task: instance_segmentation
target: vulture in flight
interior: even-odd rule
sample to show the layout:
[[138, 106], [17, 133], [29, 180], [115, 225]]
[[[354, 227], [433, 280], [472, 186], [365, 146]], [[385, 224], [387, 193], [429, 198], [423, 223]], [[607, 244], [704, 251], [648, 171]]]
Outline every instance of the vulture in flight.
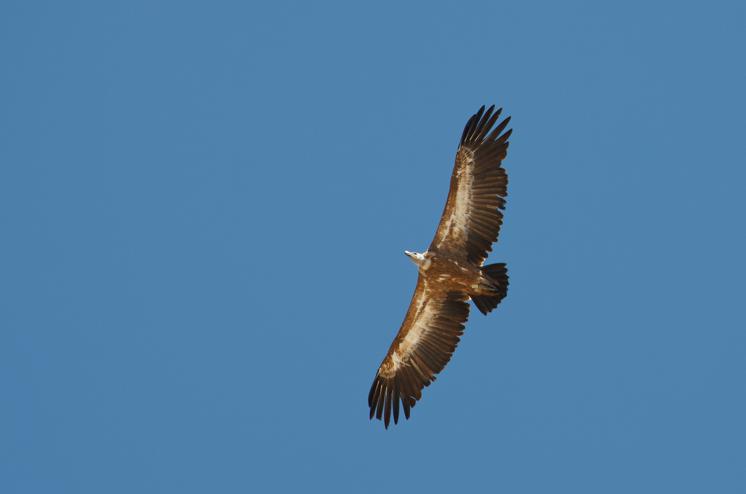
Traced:
[[495, 111], [493, 106], [486, 110], [483, 105], [466, 123], [457, 152], [446, 204], [432, 243], [425, 253], [404, 252], [418, 267], [419, 275], [415, 291], [400, 329], [376, 373], [368, 398], [371, 418], [383, 419], [387, 429], [391, 419], [397, 424], [401, 407], [407, 420], [411, 409], [421, 397], [422, 391], [448, 363], [459, 341], [469, 314], [469, 299], [485, 315], [495, 308], [507, 294], [508, 280], [506, 265], [502, 263], [484, 265], [492, 244], [496, 242], [502, 221], [507, 191], [507, 174], [501, 163], [506, 156], [512, 129], [505, 131], [510, 119], [506, 118], [497, 125], [502, 109]]

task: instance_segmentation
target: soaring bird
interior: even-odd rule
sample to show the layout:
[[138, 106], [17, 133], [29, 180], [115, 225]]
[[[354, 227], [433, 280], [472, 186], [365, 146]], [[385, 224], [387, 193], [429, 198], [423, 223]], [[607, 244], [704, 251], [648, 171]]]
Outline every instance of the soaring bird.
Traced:
[[376, 373], [368, 398], [371, 418], [383, 419], [387, 429], [392, 415], [395, 425], [399, 420], [400, 403], [407, 420], [411, 409], [421, 397], [422, 391], [448, 363], [462, 335], [469, 313], [469, 299], [485, 315], [495, 308], [507, 294], [508, 280], [506, 265], [502, 263], [483, 265], [497, 238], [502, 222], [507, 192], [507, 174], [500, 164], [506, 156], [512, 129], [505, 131], [511, 117], [506, 118], [497, 125], [502, 109], [495, 111], [493, 106], [486, 110], [483, 105], [466, 123], [459, 143], [446, 204], [433, 240], [426, 253], [404, 252], [418, 267], [419, 275], [415, 291], [400, 329]]

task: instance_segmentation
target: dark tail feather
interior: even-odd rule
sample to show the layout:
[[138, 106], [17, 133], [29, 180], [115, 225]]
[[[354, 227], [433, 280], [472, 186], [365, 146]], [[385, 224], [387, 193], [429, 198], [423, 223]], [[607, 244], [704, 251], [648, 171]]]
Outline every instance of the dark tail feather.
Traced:
[[477, 308], [485, 315], [494, 309], [506, 295], [509, 283], [506, 265], [505, 263], [497, 263], [482, 267], [482, 272], [492, 283], [495, 290], [495, 294], [474, 296], [473, 295], [472, 299]]

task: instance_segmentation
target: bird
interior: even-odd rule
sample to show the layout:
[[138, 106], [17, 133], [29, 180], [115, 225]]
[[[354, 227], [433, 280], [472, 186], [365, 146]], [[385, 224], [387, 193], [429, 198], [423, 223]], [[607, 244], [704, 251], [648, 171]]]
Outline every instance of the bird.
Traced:
[[484, 264], [500, 231], [506, 202], [508, 178], [501, 162], [506, 158], [512, 129], [505, 130], [510, 121], [509, 116], [496, 125], [502, 112], [493, 105], [486, 110], [484, 105], [468, 119], [459, 142], [446, 203], [432, 242], [425, 253], [404, 251], [418, 267], [417, 284], [404, 320], [385, 357], [378, 368], [368, 395], [369, 418], [382, 419], [387, 430], [392, 417], [395, 425], [399, 421], [400, 403], [406, 419], [410, 419], [411, 410], [422, 397], [422, 390], [433, 382], [449, 361], [463, 334], [470, 308], [469, 300], [486, 316], [506, 297], [509, 283], [506, 263]]

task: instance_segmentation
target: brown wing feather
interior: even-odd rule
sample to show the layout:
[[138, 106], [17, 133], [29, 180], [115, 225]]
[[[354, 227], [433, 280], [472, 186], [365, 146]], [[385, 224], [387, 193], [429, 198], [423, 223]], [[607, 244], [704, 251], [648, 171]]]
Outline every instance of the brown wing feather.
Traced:
[[386, 356], [378, 369], [369, 393], [368, 402], [370, 409], [370, 418], [382, 418], [387, 428], [393, 411], [394, 424], [398, 422], [400, 401], [406, 418], [410, 417], [410, 410], [421, 397], [421, 391], [433, 381], [438, 373], [446, 366], [462, 335], [469, 311], [468, 295], [461, 292], [452, 292], [438, 290], [436, 284], [428, 283], [427, 278], [420, 275], [417, 286], [404, 321]]
[[465, 259], [477, 265], [481, 265], [491, 250], [491, 246], [497, 239], [503, 218], [508, 178], [501, 164], [506, 155], [512, 130], [503, 131], [509, 122], [510, 116], [492, 129], [499, 117], [502, 109], [495, 110], [493, 105], [485, 112], [483, 107], [469, 119], [464, 129], [457, 153], [448, 196], [442, 217], [429, 250], [446, 253], [450, 256]]

